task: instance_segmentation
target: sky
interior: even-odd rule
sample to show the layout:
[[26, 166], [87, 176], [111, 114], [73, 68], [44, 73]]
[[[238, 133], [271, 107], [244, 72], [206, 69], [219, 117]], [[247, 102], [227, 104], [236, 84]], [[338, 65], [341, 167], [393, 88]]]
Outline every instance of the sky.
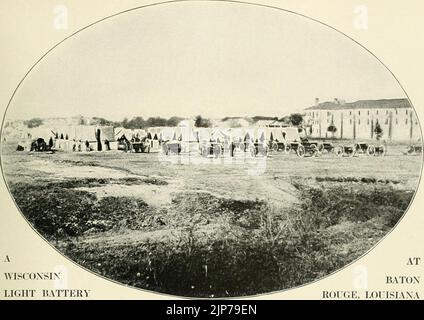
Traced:
[[51, 51], [31, 72], [18, 90], [8, 110], [7, 119], [27, 119], [35, 117], [66, 117], [79, 115], [104, 117], [111, 120], [120, 120], [136, 116], [191, 117], [200, 114], [206, 117], [245, 116], [263, 115], [281, 117], [313, 105], [317, 96], [322, 102], [339, 98], [349, 102], [364, 99], [403, 98], [405, 94], [389, 71], [372, 55], [349, 38], [326, 26], [296, 14], [264, 7], [225, 2], [178, 2], [134, 10], [105, 20], [73, 36]]

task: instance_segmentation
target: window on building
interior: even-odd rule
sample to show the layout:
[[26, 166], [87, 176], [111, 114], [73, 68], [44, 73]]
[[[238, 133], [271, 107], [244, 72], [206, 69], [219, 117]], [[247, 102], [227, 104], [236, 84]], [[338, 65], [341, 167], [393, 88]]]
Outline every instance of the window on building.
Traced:
[[367, 125], [371, 124], [370, 123], [369, 119], [367, 119]]
[[352, 119], [350, 119], [350, 126], [352, 123]]
[[408, 115], [408, 110], [406, 110], [406, 115]]
[[376, 112], [377, 116], [379, 113], [377, 109]]
[[368, 109], [367, 114], [368, 115], [370, 115], [370, 111]]
[[360, 110], [358, 110], [358, 115], [360, 115]]
[[388, 118], [386, 118], [385, 123], [387, 125], [389, 121]]
[[349, 115], [352, 115], [352, 111], [349, 111]]
[[395, 121], [396, 125], [398, 125], [398, 121], [397, 117]]
[[387, 109], [386, 111], [386, 115], [389, 113]]
[[358, 125], [362, 124], [361, 123], [360, 119], [358, 119]]
[[398, 114], [398, 110], [396, 108], [395, 112], [396, 116]]
[[405, 119], [405, 124], [408, 124], [408, 119]]

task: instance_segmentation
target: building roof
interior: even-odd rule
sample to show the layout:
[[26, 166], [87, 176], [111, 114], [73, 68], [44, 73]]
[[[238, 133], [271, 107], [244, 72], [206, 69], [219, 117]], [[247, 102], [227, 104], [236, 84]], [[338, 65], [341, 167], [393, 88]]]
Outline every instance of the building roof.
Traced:
[[391, 109], [400, 108], [410, 108], [412, 107], [408, 100], [409, 99], [381, 99], [379, 100], [361, 100], [354, 102], [345, 103], [327, 102], [319, 103], [318, 105], [306, 108], [305, 110], [331, 110], [354, 109], [378, 109], [393, 108]]

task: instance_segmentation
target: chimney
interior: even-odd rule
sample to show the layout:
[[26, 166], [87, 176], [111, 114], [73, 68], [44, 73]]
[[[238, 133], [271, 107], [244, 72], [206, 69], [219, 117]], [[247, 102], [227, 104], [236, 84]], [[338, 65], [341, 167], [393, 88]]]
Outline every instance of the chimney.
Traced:
[[315, 106], [318, 106], [319, 104], [319, 100], [320, 102], [319, 98], [315, 98]]

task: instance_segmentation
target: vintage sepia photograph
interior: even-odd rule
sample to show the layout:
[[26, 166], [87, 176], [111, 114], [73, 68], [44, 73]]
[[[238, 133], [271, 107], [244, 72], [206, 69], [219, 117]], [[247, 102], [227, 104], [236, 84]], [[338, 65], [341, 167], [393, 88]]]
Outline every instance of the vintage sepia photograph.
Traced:
[[419, 183], [422, 165], [422, 134], [416, 112], [404, 89], [388, 68], [366, 48], [332, 27], [308, 17], [281, 9], [232, 1], [176, 1], [135, 8], [107, 17], [77, 32], [55, 46], [32, 67], [14, 92], [3, 119], [1, 131], [1, 170], [11, 197], [32, 228], [59, 252], [83, 268], [116, 282], [136, 288], [175, 296], [213, 298], [250, 296], [290, 289], [311, 283], [340, 270], [369, 252], [393, 230], [407, 213]]

